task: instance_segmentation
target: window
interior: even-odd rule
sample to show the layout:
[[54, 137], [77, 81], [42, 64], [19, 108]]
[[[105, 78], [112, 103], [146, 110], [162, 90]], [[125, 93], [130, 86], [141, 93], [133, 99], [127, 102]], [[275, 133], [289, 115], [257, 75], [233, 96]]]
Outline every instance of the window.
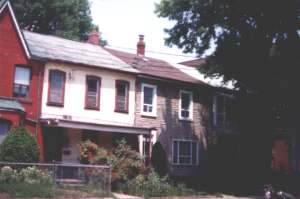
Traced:
[[198, 143], [195, 141], [186, 141], [174, 140], [173, 143], [173, 162], [174, 164], [187, 165], [197, 165], [198, 163]]
[[233, 127], [232, 108], [232, 100], [233, 100], [231, 95], [224, 94], [220, 93], [218, 93], [214, 96], [213, 109], [213, 113], [214, 117], [213, 118], [214, 126], [219, 127], [225, 128], [229, 128]]
[[48, 98], [48, 105], [61, 106], [65, 105], [64, 104], [64, 99], [65, 81], [66, 77], [65, 72], [56, 70], [50, 70], [49, 73], [49, 80], [48, 85], [49, 83]]
[[88, 109], [94, 109], [99, 110], [100, 99], [100, 95], [101, 79], [98, 77], [91, 76], [87, 76], [86, 79], [86, 89], [85, 104], [85, 108]]
[[4, 120], [0, 120], [0, 143], [2, 143], [5, 137], [10, 129], [11, 123], [8, 121]]
[[29, 68], [25, 66], [16, 66], [15, 69], [14, 83], [13, 94], [14, 97], [27, 98], [29, 97], [30, 76], [30, 68]]
[[157, 87], [153, 85], [143, 84], [142, 85], [142, 108], [141, 106], [142, 111], [141, 112], [143, 115], [156, 116], [156, 100], [157, 96], [156, 91], [157, 93]]
[[115, 104], [115, 111], [117, 112], [121, 112], [128, 113], [129, 99], [129, 93], [130, 83], [126, 81], [121, 80], [117, 80], [116, 83], [116, 87]]
[[184, 91], [180, 91], [179, 110], [179, 118], [182, 119], [187, 119], [191, 120], [192, 118], [192, 103], [193, 97], [192, 92]]

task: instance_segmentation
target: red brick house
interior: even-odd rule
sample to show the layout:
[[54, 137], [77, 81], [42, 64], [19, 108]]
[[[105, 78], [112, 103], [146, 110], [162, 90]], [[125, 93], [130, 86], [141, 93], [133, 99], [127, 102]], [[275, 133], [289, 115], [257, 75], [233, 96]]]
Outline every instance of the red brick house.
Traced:
[[4, 136], [10, 127], [15, 126], [22, 122], [26, 128], [36, 136], [41, 147], [43, 145], [40, 126], [39, 125], [40, 104], [43, 75], [43, 64], [39, 61], [32, 58], [20, 29], [14, 15], [9, 1], [2, 1], [0, 4], [0, 101], [0, 135]]

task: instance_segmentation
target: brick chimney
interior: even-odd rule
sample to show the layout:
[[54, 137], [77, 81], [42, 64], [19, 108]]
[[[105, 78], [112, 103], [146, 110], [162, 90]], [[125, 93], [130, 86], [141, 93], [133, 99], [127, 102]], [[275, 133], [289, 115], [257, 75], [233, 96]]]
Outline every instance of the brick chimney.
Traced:
[[87, 42], [91, 44], [98, 45], [100, 44], [100, 37], [98, 31], [95, 29], [93, 29], [91, 33], [90, 32], [88, 40]]
[[139, 40], [137, 44], [137, 56], [139, 56], [144, 57], [145, 55], [145, 48], [144, 35], [139, 35]]

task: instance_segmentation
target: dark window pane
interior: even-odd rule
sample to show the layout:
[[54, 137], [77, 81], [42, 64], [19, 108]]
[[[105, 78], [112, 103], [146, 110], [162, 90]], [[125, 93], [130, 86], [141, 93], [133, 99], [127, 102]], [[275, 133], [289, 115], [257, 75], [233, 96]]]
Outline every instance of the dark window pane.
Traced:
[[191, 143], [189, 142], [180, 142], [180, 156], [190, 156], [191, 154]]
[[191, 99], [190, 101], [190, 99], [191, 95], [187, 93], [181, 93], [181, 107], [182, 109], [189, 110], [190, 106]]
[[173, 161], [174, 163], [178, 163], [178, 142], [176, 141], [174, 141], [173, 146]]
[[183, 110], [181, 112], [181, 117], [188, 118], [189, 118], [189, 111]]
[[154, 90], [153, 88], [147, 87], [145, 85], [144, 90], [144, 104], [151, 104], [151, 105], [153, 104]]
[[197, 162], [197, 144], [198, 143], [194, 142], [192, 144], [192, 164], [196, 164]]
[[10, 128], [10, 123], [6, 121], [0, 120], [0, 136], [6, 135], [8, 132]]

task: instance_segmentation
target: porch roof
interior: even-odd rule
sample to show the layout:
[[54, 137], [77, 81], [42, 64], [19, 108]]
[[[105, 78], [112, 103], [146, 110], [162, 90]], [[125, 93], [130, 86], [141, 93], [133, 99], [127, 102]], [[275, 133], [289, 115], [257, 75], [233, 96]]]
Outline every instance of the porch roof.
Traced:
[[107, 132], [116, 133], [125, 133], [141, 135], [150, 135], [152, 130], [155, 128], [146, 128], [130, 126], [113, 125], [105, 124], [99, 124], [76, 121], [73, 121], [61, 119], [46, 118], [42, 118], [41, 121], [45, 126], [54, 127], [61, 127], [68, 128], [83, 129], [90, 130]]
[[25, 108], [15, 99], [11, 98], [8, 98], [0, 97], [0, 110], [15, 111], [19, 111], [23, 113], [25, 112]]

